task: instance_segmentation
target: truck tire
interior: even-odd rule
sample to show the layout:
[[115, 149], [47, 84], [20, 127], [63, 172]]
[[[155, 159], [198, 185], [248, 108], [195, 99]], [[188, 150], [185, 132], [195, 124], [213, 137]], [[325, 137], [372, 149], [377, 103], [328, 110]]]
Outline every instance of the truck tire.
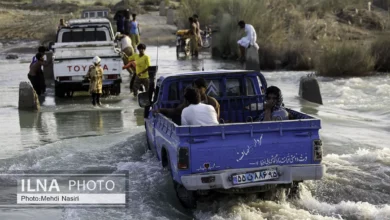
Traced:
[[58, 97], [63, 98], [65, 95], [65, 91], [60, 87], [62, 86], [56, 85], [55, 88], [55, 96]]
[[112, 95], [116, 95], [116, 96], [120, 94], [121, 92], [120, 84], [119, 83], [115, 83], [117, 84], [114, 84], [112, 88], [110, 90], [110, 94]]
[[75, 92], [69, 90], [66, 92], [66, 96], [69, 97], [73, 97], [73, 93]]
[[196, 209], [197, 205], [197, 201], [196, 192], [194, 191], [187, 190], [184, 186], [174, 181], [174, 186], [177, 197], [182, 205], [184, 207], [188, 209]]
[[182, 205], [184, 207], [188, 209], [195, 209], [197, 206], [197, 202], [196, 191], [192, 191], [188, 190], [182, 185], [176, 182], [173, 178], [172, 172], [171, 169], [171, 165], [169, 157], [169, 154], [168, 157], [168, 164], [167, 168], [171, 175], [171, 178], [173, 182], [174, 189], [176, 193], [176, 195], [179, 201]]
[[[147, 147], [149, 150], [153, 150], [151, 148], [150, 141], [149, 141], [147, 133], [146, 132], [146, 137]], [[146, 122], [145, 124], [145, 129], [146, 127]]]
[[287, 192], [287, 197], [290, 199], [300, 199], [300, 186], [299, 182], [294, 181], [292, 184], [291, 188], [287, 189], [286, 194]]

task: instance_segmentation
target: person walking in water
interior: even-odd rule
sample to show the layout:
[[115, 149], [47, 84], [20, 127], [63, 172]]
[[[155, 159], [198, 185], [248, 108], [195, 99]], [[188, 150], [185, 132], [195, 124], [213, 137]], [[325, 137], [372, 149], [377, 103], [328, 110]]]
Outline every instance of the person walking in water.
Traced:
[[38, 96], [42, 94], [41, 80], [40, 75], [42, 71], [42, 66], [48, 64], [44, 61], [43, 54], [41, 53], [37, 53], [35, 56], [36, 61], [30, 65], [29, 73], [28, 74], [28, 78], [30, 81], [34, 89]]
[[191, 17], [189, 18], [190, 28], [189, 32], [190, 36], [190, 47], [191, 55], [197, 57], [198, 57], [198, 30], [196, 22], [197, 20]]
[[[122, 58], [124, 65], [127, 65], [129, 61], [129, 59], [128, 58], [132, 56], [134, 53], [134, 49], [132, 45], [132, 42], [129, 36], [129, 32], [127, 29], [124, 34], [120, 34], [116, 36], [116, 39], [121, 41], [121, 50], [124, 54], [123, 58]], [[133, 72], [129, 67], [127, 70], [132, 76]]]
[[239, 21], [238, 26], [245, 31], [246, 35], [246, 36], [243, 37], [237, 42], [239, 46], [240, 54], [238, 60], [243, 61], [245, 61], [245, 50], [251, 47], [252, 45], [257, 51], [259, 48], [258, 44], [256, 43], [257, 37], [256, 31], [252, 25], [248, 24], [246, 24], [243, 20]]
[[93, 65], [91, 65], [85, 77], [86, 78], [90, 79], [89, 91], [91, 95], [92, 99], [92, 103], [94, 106], [99, 105], [101, 105], [100, 99], [102, 92], [103, 73], [103, 69], [100, 64], [101, 60], [101, 58], [97, 56], [96, 55], [93, 59]]
[[145, 87], [145, 91], [149, 91], [149, 75], [148, 70], [151, 64], [149, 56], [145, 54], [146, 45], [141, 43], [137, 47], [139, 54], [135, 53], [134, 55], [129, 58], [129, 63], [125, 66], [121, 68], [124, 69], [130, 68], [128, 67], [134, 63], [131, 61], [135, 61], [136, 67], [136, 73], [134, 79], [134, 83], [132, 86], [133, 93], [134, 97], [137, 97], [138, 91], [142, 85]]
[[203, 42], [201, 34], [202, 32], [200, 27], [199, 18], [197, 14], [194, 14], [193, 17], [197, 26], [197, 28], [198, 34], [197, 32], [198, 40], [198, 44], [199, 46], [203, 46]]
[[136, 22], [136, 14], [132, 14], [132, 21], [130, 23], [130, 37], [132, 42], [133, 48], [137, 48], [140, 42], [140, 33], [139, 24], [137, 20]]
[[[42, 66], [46, 66], [50, 64], [48, 63], [47, 62], [45, 56], [46, 47], [44, 46], [39, 46], [38, 49], [38, 53], [42, 54], [43, 63], [42, 63], [41, 67], [36, 74], [37, 78], [38, 81], [39, 79], [39, 83], [40, 93], [42, 94], [46, 92], [46, 86], [44, 74]], [[32, 65], [38, 61], [37, 57], [35, 56], [34, 56], [30, 64], [30, 69]]]

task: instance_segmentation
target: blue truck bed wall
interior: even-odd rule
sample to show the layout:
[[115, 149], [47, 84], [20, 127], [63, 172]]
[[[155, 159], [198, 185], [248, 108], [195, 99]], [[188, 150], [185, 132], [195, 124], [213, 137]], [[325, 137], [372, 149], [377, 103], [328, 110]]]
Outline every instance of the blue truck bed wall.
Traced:
[[[261, 122], [247, 123], [225, 124], [214, 126], [178, 126], [164, 116], [160, 114], [156, 116], [156, 150], [161, 160], [162, 147], [166, 149], [170, 155], [176, 154], [178, 147], [189, 147], [190, 168], [186, 170], [180, 170], [181, 175], [199, 173], [229, 169], [248, 168], [253, 168], [274, 165], [318, 164], [321, 162], [314, 160], [313, 149], [313, 141], [319, 139], [320, 120], [311, 117], [295, 111], [288, 109], [288, 111], [296, 116], [300, 115], [302, 119], [274, 122]], [[180, 182], [177, 175], [177, 156], [170, 156], [173, 175], [175, 180]]]
[[[274, 166], [292, 166], [317, 165], [321, 163], [322, 155], [316, 157], [315, 152], [321, 154], [321, 150], [314, 150], [316, 146], [320, 145], [319, 129], [321, 128], [321, 120], [308, 115], [289, 109], [290, 120], [263, 122], [256, 122], [256, 118], [262, 113], [262, 106], [264, 98], [263, 92], [266, 87], [264, 80], [253, 73], [238, 74], [201, 75], [208, 81], [207, 94], [214, 96], [220, 104], [220, 114], [221, 124], [213, 126], [181, 126], [179, 122], [160, 114], [153, 115], [151, 112], [146, 119], [147, 138], [150, 145], [164, 166], [170, 164], [173, 179], [180, 184], [182, 175], [204, 174], [239, 169], [253, 169]], [[195, 76], [184, 75], [173, 78], [167, 78], [157, 83], [160, 87], [157, 100], [153, 105], [153, 109], [162, 108], [173, 108], [183, 102], [183, 89], [194, 80]], [[185, 169], [178, 169], [179, 149], [188, 148], [189, 166]]]

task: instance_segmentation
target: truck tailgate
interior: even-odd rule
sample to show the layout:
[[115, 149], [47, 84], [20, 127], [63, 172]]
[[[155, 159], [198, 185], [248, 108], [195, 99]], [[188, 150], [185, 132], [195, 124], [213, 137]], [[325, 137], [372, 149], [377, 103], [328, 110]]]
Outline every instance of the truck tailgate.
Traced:
[[204, 127], [190, 127], [189, 132], [190, 153], [191, 169], [192, 173], [198, 173], [228, 169], [253, 168], [274, 165], [316, 164], [320, 162], [314, 160], [313, 152], [314, 146], [313, 141], [319, 139], [320, 120], [316, 119], [308, 120], [295, 120], [276, 122], [272, 122], [232, 124]]
[[[80, 58], [78, 59], [63, 59], [54, 61], [54, 69], [55, 77], [64, 76], [83, 76], [87, 73], [89, 68], [92, 63], [92, 58]], [[104, 75], [111, 74], [120, 74], [122, 70], [122, 61], [120, 57], [116, 58], [109, 58], [101, 57], [101, 66], [104, 71]]]
[[83, 57], [93, 57], [97, 55], [99, 56], [114, 57], [120, 57], [115, 51], [113, 46], [109, 47], [105, 46], [101, 47], [95, 47], [89, 46], [91, 47], [64, 47], [56, 48], [55, 51], [55, 55], [56, 59], [65, 59]]

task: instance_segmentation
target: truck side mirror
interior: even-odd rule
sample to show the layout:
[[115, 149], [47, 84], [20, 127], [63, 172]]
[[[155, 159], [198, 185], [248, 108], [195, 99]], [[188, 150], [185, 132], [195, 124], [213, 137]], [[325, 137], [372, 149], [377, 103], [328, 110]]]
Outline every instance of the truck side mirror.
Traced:
[[53, 48], [54, 42], [50, 42], [48, 46], [48, 50], [51, 51], [53, 51]]
[[148, 107], [146, 106], [151, 106], [151, 103], [149, 97], [149, 93], [147, 92], [142, 92], [144, 93], [139, 93], [138, 96], [138, 102], [140, 107], [143, 108]]

